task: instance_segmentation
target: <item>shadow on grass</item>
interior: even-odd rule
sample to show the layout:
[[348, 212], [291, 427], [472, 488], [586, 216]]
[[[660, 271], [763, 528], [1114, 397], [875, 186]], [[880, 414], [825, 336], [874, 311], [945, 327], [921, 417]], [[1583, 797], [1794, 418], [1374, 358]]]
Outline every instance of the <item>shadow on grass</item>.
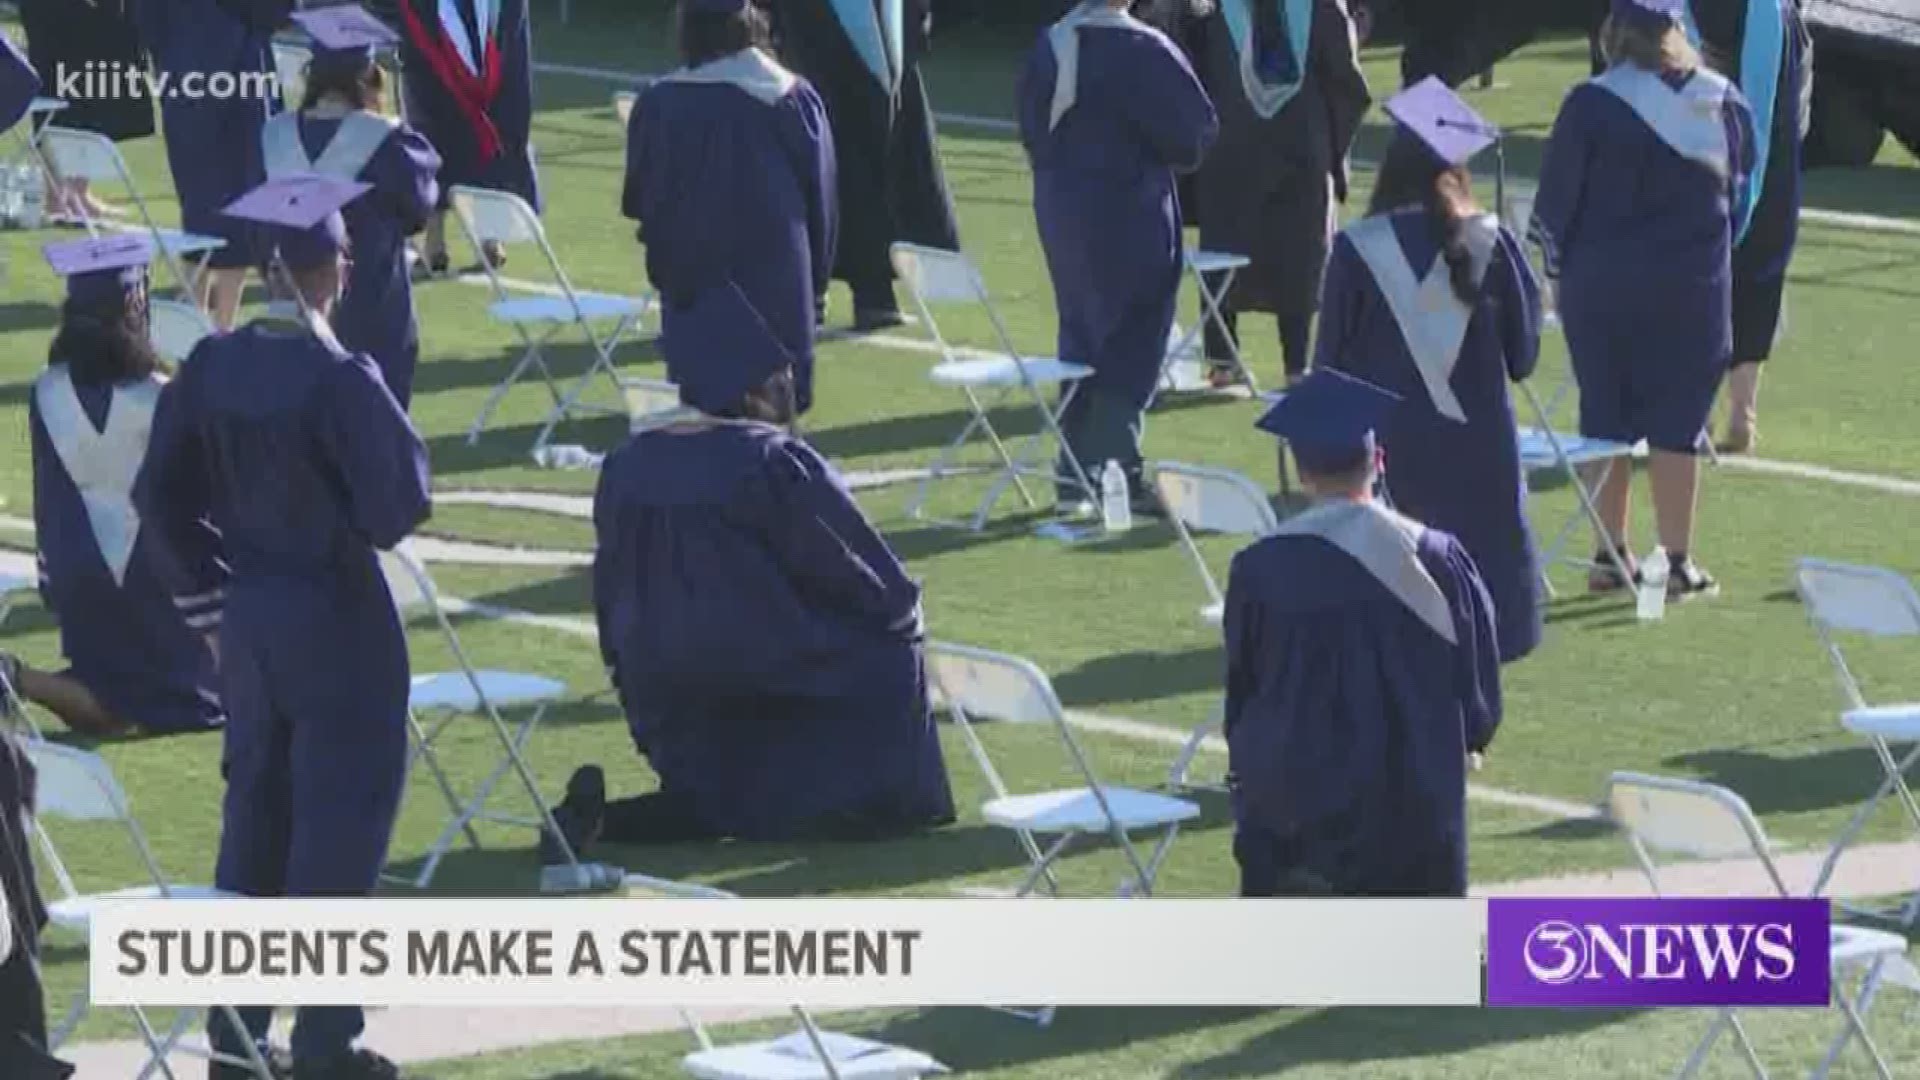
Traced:
[[1220, 648], [1206, 647], [1178, 653], [1141, 652], [1102, 656], [1053, 676], [1056, 692], [1069, 707], [1091, 707], [1152, 701], [1223, 687], [1224, 661]]
[[1584, 819], [1563, 819], [1502, 833], [1502, 837], [1560, 842], [1576, 842], [1599, 839], [1614, 835], [1616, 831], [1615, 826], [1608, 820], [1596, 817]]
[[1746, 750], [1712, 750], [1678, 755], [1665, 759], [1664, 764], [1700, 774], [1700, 779], [1738, 791], [1761, 816], [1777, 813], [1812, 811], [1854, 805], [1870, 796], [1883, 774], [1874, 753], [1864, 746], [1826, 750], [1801, 756], [1783, 757]]

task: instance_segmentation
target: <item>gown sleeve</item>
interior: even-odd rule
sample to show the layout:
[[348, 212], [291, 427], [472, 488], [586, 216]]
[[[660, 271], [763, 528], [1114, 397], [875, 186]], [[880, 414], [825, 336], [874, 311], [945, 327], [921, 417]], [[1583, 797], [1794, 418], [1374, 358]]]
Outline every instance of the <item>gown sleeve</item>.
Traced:
[[378, 549], [391, 550], [429, 517], [431, 508], [428, 463], [424, 444], [405, 413], [393, 397], [370, 358], [359, 354], [331, 368], [317, 423], [320, 439], [331, 457], [348, 497], [348, 516], [353, 528]]
[[415, 235], [424, 229], [439, 199], [438, 175], [443, 160], [425, 135], [409, 125], [403, 124], [396, 128], [375, 158], [377, 175], [374, 179], [387, 213], [401, 228], [405, 235]]
[[825, 461], [803, 444], [785, 440], [769, 447], [767, 517], [762, 523], [765, 542], [802, 593], [819, 604], [862, 620], [877, 630], [919, 638], [923, 631], [919, 588], [880, 535], [873, 528]]
[[1355, 27], [1346, 10], [1335, 0], [1318, 0], [1310, 42], [1312, 77], [1319, 82], [1327, 113], [1327, 131], [1331, 140], [1328, 160], [1333, 163], [1333, 175], [1336, 199], [1344, 204], [1347, 198], [1350, 180], [1349, 153], [1372, 99], [1360, 62]]
[[1144, 139], [1160, 159], [1177, 172], [1188, 173], [1198, 169], [1217, 136], [1219, 124], [1216, 110], [1188, 61], [1176, 45], [1162, 35], [1154, 34], [1151, 42], [1140, 50], [1153, 53], [1150, 61], [1144, 57], [1136, 67], [1137, 76], [1122, 79], [1129, 97], [1128, 113], [1134, 117]]
[[1449, 538], [1445, 555], [1450, 583], [1448, 590], [1458, 642], [1455, 652], [1456, 698], [1461, 705], [1466, 752], [1483, 753], [1491, 745], [1503, 715], [1499, 651], [1493, 602], [1481, 576], [1463, 547]]
[[783, 137], [805, 197], [812, 276], [816, 293], [824, 294], [831, 278], [838, 244], [837, 162], [830, 119], [822, 99], [811, 85], [802, 84], [781, 104]]
[[1581, 85], [1568, 95], [1556, 120], [1546, 148], [1529, 237], [1542, 248], [1547, 277], [1558, 280], [1561, 255], [1575, 239], [1587, 175], [1594, 148], [1588, 134], [1591, 127], [1587, 95], [1598, 92]]
[[[525, 0], [504, 0], [497, 40], [501, 53], [502, 86], [488, 113], [499, 133], [504, 154], [529, 153], [533, 112], [533, 79], [531, 29]], [[542, 193], [536, 179], [529, 203], [536, 212], [544, 212]]]
[[10, 129], [26, 115], [34, 98], [41, 91], [41, 80], [27, 58], [9, 38], [0, 33], [0, 130]]
[[1257, 571], [1249, 549], [1236, 556], [1231, 567], [1223, 618], [1226, 663], [1223, 735], [1230, 736], [1256, 690], [1258, 665], [1264, 654], [1260, 632], [1264, 618], [1258, 598]]
[[1499, 333], [1509, 379], [1516, 382], [1527, 380], [1536, 369], [1539, 357], [1543, 315], [1543, 303], [1539, 283], [1518, 238], [1502, 226], [1491, 271], [1493, 287], [1498, 298], [1500, 323]]
[[228, 576], [219, 535], [209, 522], [211, 502], [209, 467], [199, 435], [191, 357], [180, 376], [163, 388], [155, 410], [147, 452], [131, 496], [144, 528], [153, 528], [160, 542], [145, 549], [153, 554], [154, 567], [188, 626], [201, 633], [212, 633], [222, 620]]
[[1346, 370], [1353, 366], [1342, 361], [1348, 354], [1350, 342], [1358, 331], [1360, 305], [1356, 301], [1356, 292], [1363, 287], [1367, 275], [1349, 239], [1342, 234], [1337, 236], [1331, 249], [1322, 282], [1319, 319], [1312, 367]]

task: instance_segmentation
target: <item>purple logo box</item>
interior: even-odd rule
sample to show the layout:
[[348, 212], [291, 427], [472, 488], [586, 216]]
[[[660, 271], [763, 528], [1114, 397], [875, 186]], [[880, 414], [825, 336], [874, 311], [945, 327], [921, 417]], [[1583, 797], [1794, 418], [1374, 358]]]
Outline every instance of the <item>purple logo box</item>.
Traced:
[[1825, 900], [1583, 899], [1490, 899], [1488, 915], [1487, 960], [1487, 1005], [1499, 1006], [1564, 1007], [1829, 1007], [1831, 908]]

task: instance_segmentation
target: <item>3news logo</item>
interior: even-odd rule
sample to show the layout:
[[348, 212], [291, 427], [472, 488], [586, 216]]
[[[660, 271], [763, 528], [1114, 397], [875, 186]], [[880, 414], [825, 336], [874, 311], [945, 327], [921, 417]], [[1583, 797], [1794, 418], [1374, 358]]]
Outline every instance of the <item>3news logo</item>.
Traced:
[[1826, 1007], [1830, 1002], [1831, 907], [1823, 900], [1702, 900], [1678, 899], [1578, 900], [1493, 899], [1488, 902], [1487, 1003], [1496, 1006], [1567, 1007]]

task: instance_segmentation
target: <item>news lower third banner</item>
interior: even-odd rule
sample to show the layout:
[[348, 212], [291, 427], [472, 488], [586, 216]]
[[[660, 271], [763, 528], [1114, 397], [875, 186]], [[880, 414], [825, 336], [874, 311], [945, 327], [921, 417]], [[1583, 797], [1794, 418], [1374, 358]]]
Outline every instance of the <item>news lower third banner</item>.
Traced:
[[979, 1006], [1218, 1006], [1825, 1007], [1830, 999], [1830, 909], [1824, 901], [1499, 899], [1493, 900], [712, 900], [575, 898], [550, 900], [158, 900], [104, 904], [91, 923], [91, 1001], [100, 1006], [192, 1007], [223, 1004], [417, 1006]]

